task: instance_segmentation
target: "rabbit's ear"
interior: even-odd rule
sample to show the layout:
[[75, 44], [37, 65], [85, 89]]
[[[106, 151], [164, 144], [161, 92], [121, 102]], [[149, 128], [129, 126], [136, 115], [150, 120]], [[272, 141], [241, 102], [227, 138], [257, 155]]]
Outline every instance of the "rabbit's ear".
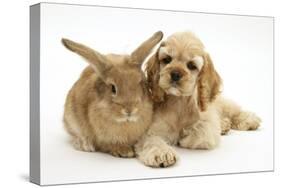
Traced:
[[62, 41], [63, 45], [68, 49], [78, 54], [87, 60], [92, 67], [94, 68], [95, 72], [99, 74], [99, 76], [103, 76], [105, 72], [106, 71], [111, 68], [110, 64], [108, 64], [106, 57], [103, 56], [103, 55], [96, 51], [82, 44], [78, 43], [75, 42], [68, 39], [64, 39], [63, 37]]
[[141, 65], [145, 59], [150, 53], [155, 46], [161, 41], [163, 37], [163, 33], [161, 31], [157, 31], [159, 32], [153, 33], [155, 34], [141, 44], [136, 50], [132, 52], [131, 57], [131, 62], [138, 65]]

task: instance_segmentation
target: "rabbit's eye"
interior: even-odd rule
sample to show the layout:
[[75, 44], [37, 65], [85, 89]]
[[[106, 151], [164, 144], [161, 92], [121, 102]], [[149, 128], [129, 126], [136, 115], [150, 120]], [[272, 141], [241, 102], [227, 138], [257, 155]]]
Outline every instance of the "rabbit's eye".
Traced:
[[111, 90], [113, 94], [116, 94], [116, 87], [113, 85], [111, 85]]

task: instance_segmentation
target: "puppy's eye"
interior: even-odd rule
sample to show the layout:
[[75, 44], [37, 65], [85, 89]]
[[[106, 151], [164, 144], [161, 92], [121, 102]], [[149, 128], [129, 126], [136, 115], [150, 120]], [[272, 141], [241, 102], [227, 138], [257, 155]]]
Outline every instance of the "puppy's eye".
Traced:
[[116, 88], [112, 83], [111, 88], [111, 90], [114, 95], [116, 94]]
[[163, 57], [162, 62], [165, 64], [169, 64], [172, 60], [173, 59], [169, 56], [168, 56], [164, 58]]
[[197, 68], [194, 62], [192, 61], [191, 61], [187, 63], [187, 68], [190, 70], [196, 70]]

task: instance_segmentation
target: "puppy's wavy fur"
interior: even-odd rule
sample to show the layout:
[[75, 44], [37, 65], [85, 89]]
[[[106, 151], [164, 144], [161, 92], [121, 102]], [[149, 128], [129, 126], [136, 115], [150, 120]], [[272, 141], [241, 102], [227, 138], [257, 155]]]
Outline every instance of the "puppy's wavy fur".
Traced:
[[160, 46], [156, 53], [149, 59], [146, 69], [148, 80], [148, 84], [154, 104], [154, 115], [152, 125], [136, 146], [137, 156], [145, 165], [155, 167], [166, 167], [174, 164], [178, 158], [176, 153], [170, 145], [179, 145], [180, 147], [194, 149], [214, 149], [219, 143], [221, 134], [226, 134], [230, 128], [240, 130], [253, 130], [258, 128], [261, 120], [253, 112], [242, 111], [240, 107], [235, 103], [225, 99], [220, 96], [222, 80], [216, 70], [209, 54], [205, 51], [203, 43], [191, 32], [176, 33], [169, 37]]
[[74, 147], [79, 150], [91, 152], [92, 151], [99, 151], [109, 153], [115, 156], [124, 157], [132, 157], [135, 155], [133, 147], [134, 145], [147, 129], [151, 123], [152, 115], [152, 102], [149, 97], [144, 74], [141, 68], [142, 63], [154, 47], [162, 38], [162, 32], [158, 32], [140, 45], [131, 55], [118, 55], [114, 54], [104, 55], [86, 46], [64, 38], [62, 42], [66, 48], [78, 54], [88, 61], [89, 66], [85, 69], [78, 80], [73, 86], [69, 92], [65, 103], [64, 120], [64, 124], [67, 131], [71, 136]]

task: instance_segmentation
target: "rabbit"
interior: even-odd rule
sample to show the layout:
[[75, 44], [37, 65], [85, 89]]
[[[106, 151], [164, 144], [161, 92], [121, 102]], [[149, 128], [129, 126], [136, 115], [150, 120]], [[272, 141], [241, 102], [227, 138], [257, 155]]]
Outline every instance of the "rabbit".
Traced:
[[122, 55], [112, 54], [104, 55], [86, 46], [67, 39], [62, 38], [62, 44], [69, 50], [78, 54], [84, 58], [89, 64], [84, 70], [69, 92], [66, 99], [63, 120], [66, 131], [70, 134], [73, 146], [78, 150], [89, 152], [98, 151], [110, 154], [117, 157], [135, 157], [134, 145], [140, 138], [148, 128], [152, 120], [152, 104], [146, 84], [146, 79], [141, 67], [143, 62], [153, 49], [161, 40], [163, 36], [163, 32], [159, 31], [144, 42], [134, 51], [129, 55]]

